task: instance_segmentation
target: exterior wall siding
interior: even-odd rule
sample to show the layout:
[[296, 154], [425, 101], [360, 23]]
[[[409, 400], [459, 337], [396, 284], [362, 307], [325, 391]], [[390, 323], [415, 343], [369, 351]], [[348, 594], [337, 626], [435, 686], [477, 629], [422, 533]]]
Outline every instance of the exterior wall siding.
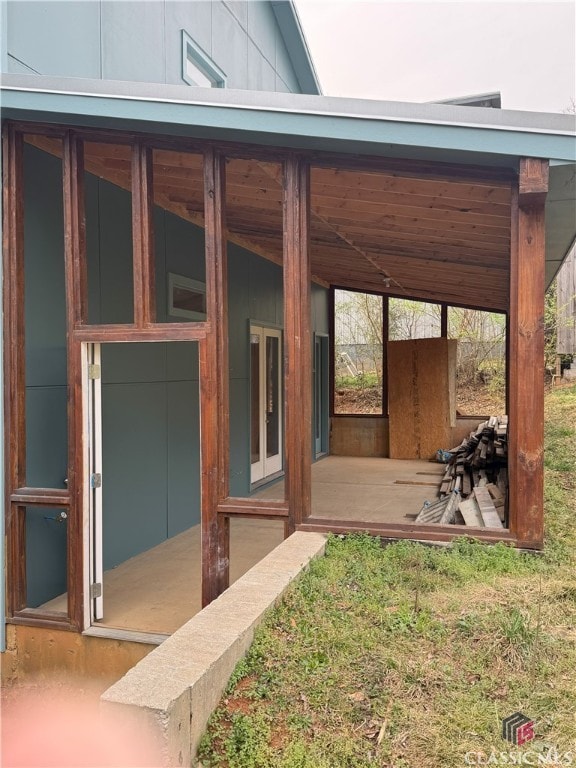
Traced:
[[241, 1], [183, 2], [176, 0], [149, 0], [145, 2], [94, 0], [7, 0], [5, 5], [7, 57], [2, 64], [4, 70], [13, 73], [35, 73], [45, 75], [185, 85], [182, 75], [182, 29], [186, 32], [226, 74], [228, 88], [270, 91], [300, 92], [300, 87], [270, 3]]

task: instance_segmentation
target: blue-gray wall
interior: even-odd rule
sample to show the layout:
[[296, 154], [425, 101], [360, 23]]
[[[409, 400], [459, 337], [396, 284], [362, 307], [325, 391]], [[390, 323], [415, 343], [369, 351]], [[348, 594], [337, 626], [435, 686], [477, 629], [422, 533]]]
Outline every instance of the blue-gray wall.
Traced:
[[148, 0], [144, 2], [131, 2], [123, 0], [6, 0], [4, 33], [6, 52], [2, 65], [3, 71], [100, 79], [182, 84], [182, 43], [181, 30], [185, 30], [226, 74], [228, 88], [272, 91], [301, 92], [287, 49], [270, 3], [261, 1], [203, 2], [176, 0]]
[[[110, 568], [200, 522], [200, 448], [198, 356], [196, 343], [103, 344], [102, 348], [103, 486], [105, 568]], [[66, 373], [61, 160], [25, 144], [25, 268], [27, 451], [27, 485], [63, 488], [67, 469]], [[243, 248], [229, 244], [229, 308], [231, 468], [231, 493], [244, 496], [250, 493], [249, 322], [283, 327], [282, 269]], [[131, 322], [133, 318], [132, 281], [131, 206], [129, 193], [88, 173], [86, 177], [86, 223], [90, 322]], [[159, 207], [154, 210], [158, 321], [167, 320], [167, 273], [172, 272], [204, 281], [204, 231]], [[66, 525], [47, 518], [52, 514], [41, 510], [29, 514], [27, 528], [29, 591], [29, 606], [39, 605], [65, 590]], [[312, 326], [317, 333], [328, 333], [327, 290], [312, 286]]]

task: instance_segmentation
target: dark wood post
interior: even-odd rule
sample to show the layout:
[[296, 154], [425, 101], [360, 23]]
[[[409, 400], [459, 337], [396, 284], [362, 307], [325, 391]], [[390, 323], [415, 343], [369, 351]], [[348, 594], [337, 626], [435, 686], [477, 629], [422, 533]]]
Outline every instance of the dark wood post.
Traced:
[[83, 597], [84, 582], [83, 563], [83, 456], [82, 393], [82, 369], [81, 344], [73, 339], [73, 329], [87, 318], [87, 285], [84, 186], [83, 143], [72, 132], [68, 132], [63, 139], [63, 191], [67, 340], [68, 376], [68, 489], [69, 495], [67, 556], [68, 606], [71, 623], [82, 630], [84, 622]]
[[543, 436], [544, 414], [544, 302], [545, 280], [545, 201], [548, 188], [548, 162], [540, 159], [521, 159], [520, 164], [518, 189], [513, 193], [512, 220], [510, 289], [509, 391], [509, 527], [521, 545], [539, 548], [543, 542]]
[[23, 145], [22, 136], [8, 122], [3, 129], [3, 254], [4, 312], [4, 394], [5, 495], [7, 551], [7, 613], [11, 615], [26, 606], [26, 557], [25, 510], [10, 503], [12, 491], [26, 484], [25, 375], [24, 340], [24, 234]]
[[206, 295], [209, 330], [207, 337], [200, 342], [201, 438], [202, 576], [202, 602], [205, 606], [218, 596], [229, 585], [229, 518], [218, 514], [218, 504], [229, 496], [229, 423], [227, 265], [225, 214], [225, 159], [210, 147], [204, 155], [204, 193], [206, 256]]
[[448, 306], [445, 304], [441, 304], [440, 308], [441, 310], [441, 330], [440, 334], [442, 338], [448, 338]]
[[310, 171], [308, 163], [296, 155], [287, 158], [284, 164], [284, 231], [283, 244], [285, 387], [285, 496], [289, 509], [289, 516], [285, 532], [290, 535], [311, 513], [311, 471], [312, 439], [311, 334], [310, 325], [311, 309], [309, 237], [310, 202]]
[[388, 352], [387, 348], [389, 339], [389, 312], [390, 304], [388, 295], [383, 295], [382, 298], [382, 415], [388, 417]]

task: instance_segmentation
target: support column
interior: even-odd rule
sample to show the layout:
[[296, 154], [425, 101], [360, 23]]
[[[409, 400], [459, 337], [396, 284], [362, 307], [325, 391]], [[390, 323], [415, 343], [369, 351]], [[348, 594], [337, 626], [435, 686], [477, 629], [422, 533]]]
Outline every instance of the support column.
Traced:
[[3, 130], [3, 220], [2, 227], [3, 249], [3, 304], [4, 326], [3, 333], [4, 375], [4, 451], [6, 464], [5, 481], [6, 542], [7, 564], [7, 613], [10, 615], [26, 607], [26, 545], [25, 512], [11, 503], [10, 497], [14, 490], [26, 484], [25, 368], [24, 349], [24, 229], [23, 144], [22, 137], [11, 124], [5, 123]]
[[389, 303], [390, 297], [384, 294], [382, 297], [382, 415], [387, 417], [389, 412], [388, 404], [389, 396], [388, 365], [388, 352], [389, 330]]
[[204, 193], [206, 256], [206, 289], [207, 315], [210, 329], [206, 338], [200, 342], [201, 440], [202, 578], [202, 605], [207, 605], [226, 589], [229, 583], [229, 519], [217, 511], [218, 503], [229, 495], [229, 395], [228, 350], [227, 275], [227, 249], [225, 218], [225, 159], [214, 150], [209, 148], [204, 155]]
[[285, 496], [289, 509], [289, 517], [286, 526], [286, 535], [292, 533], [311, 513], [312, 398], [311, 333], [310, 327], [311, 309], [309, 238], [310, 198], [310, 172], [308, 162], [297, 156], [290, 156], [284, 163], [284, 231], [283, 242], [285, 389]]
[[440, 336], [443, 338], [448, 338], [448, 306], [445, 304], [441, 304], [441, 331]]
[[544, 431], [544, 302], [545, 280], [545, 201], [548, 188], [548, 161], [528, 158], [520, 161], [518, 190], [513, 193], [510, 278], [509, 353], [509, 526], [519, 543], [528, 547], [540, 548], [543, 542], [543, 453]]
[[63, 199], [65, 243], [65, 260], [68, 384], [68, 489], [70, 496], [70, 506], [68, 512], [67, 572], [69, 614], [72, 624], [79, 629], [84, 629], [84, 586], [86, 579], [84, 556], [83, 508], [84, 455], [82, 412], [82, 365], [81, 344], [73, 340], [73, 330], [77, 324], [85, 322], [88, 308], [87, 291], [86, 236], [84, 193], [84, 158], [82, 141], [69, 131], [63, 139]]

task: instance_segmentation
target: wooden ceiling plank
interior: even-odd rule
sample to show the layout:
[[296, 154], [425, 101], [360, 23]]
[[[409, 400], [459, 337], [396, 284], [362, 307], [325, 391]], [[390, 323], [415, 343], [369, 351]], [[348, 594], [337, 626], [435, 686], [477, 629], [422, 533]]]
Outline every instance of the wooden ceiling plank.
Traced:
[[419, 209], [478, 214], [504, 218], [509, 217], [510, 211], [510, 205], [498, 205], [486, 202], [468, 201], [458, 199], [450, 200], [432, 196], [391, 194], [384, 192], [350, 190], [346, 188], [341, 188], [338, 194], [328, 194], [323, 190], [318, 190], [312, 194], [312, 207], [322, 206], [336, 209], [343, 208], [350, 204], [361, 203], [367, 206], [388, 206], [395, 209], [406, 207], [414, 209]]
[[335, 168], [357, 172], [378, 173], [386, 173], [404, 178], [426, 178], [453, 182], [458, 181], [464, 183], [485, 184], [489, 186], [497, 186], [510, 187], [516, 179], [516, 172], [509, 168], [434, 162], [375, 156], [344, 156], [336, 153], [317, 151], [309, 154], [313, 173], [316, 168]]
[[482, 201], [510, 205], [511, 199], [511, 187], [474, 184], [450, 181], [439, 181], [425, 177], [419, 178], [405, 178], [383, 173], [367, 173], [333, 169], [324, 169], [314, 168], [311, 175], [312, 190], [321, 187], [334, 187], [338, 189], [369, 190], [394, 192], [462, 200]]

